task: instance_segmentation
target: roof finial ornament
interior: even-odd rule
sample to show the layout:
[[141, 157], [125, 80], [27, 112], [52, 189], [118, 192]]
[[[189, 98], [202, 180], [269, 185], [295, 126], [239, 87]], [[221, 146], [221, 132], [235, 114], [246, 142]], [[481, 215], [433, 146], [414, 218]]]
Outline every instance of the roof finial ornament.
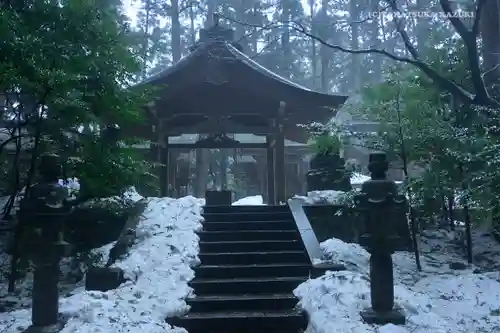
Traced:
[[218, 27], [219, 25], [220, 16], [219, 13], [214, 13], [213, 16], [214, 27]]

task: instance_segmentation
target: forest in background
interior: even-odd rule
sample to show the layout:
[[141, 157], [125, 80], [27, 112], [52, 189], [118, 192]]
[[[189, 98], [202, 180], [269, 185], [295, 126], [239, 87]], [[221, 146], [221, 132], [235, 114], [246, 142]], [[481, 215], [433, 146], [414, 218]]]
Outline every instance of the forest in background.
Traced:
[[[126, 185], [144, 183], [154, 185], [154, 174], [149, 172], [151, 165], [139, 154], [123, 148], [123, 143], [132, 144], [142, 138], [131, 138], [110, 124], [126, 129], [144, 122], [143, 105], [152, 92], [134, 88], [133, 84], [171, 65], [187, 54], [197, 38], [199, 27], [212, 25], [215, 12], [219, 15], [221, 23], [234, 29], [238, 40], [249, 56], [270, 70], [312, 89], [360, 97], [360, 102], [348, 108], [355, 117], [377, 120], [383, 126], [375, 138], [364, 138], [366, 145], [382, 148], [403, 161], [402, 169], [413, 163], [426, 171], [416, 181], [430, 179], [424, 187], [430, 198], [457, 192], [474, 194], [488, 211], [497, 204], [500, 160], [496, 149], [498, 133], [498, 94], [495, 86], [500, 76], [500, 0], [478, 0], [473, 3], [444, 0], [397, 1], [393, 0], [311, 1], [286, 0], [278, 1], [237, 0], [231, 1], [175, 1], [141, 0], [132, 4], [137, 10], [126, 10], [120, 0], [74, 1], [3, 1], [0, 16], [0, 31], [4, 37], [0, 44], [0, 87], [3, 92], [5, 139], [0, 147], [15, 146], [14, 153], [2, 159], [6, 193], [13, 194], [32, 182], [36, 158], [43, 151], [58, 151], [64, 157], [66, 176], [79, 178], [88, 197], [105, 196], [120, 192]], [[31, 155], [26, 164], [18, 163], [23, 145]], [[436, 13], [427, 17], [408, 14], [414, 12]], [[457, 18], [459, 11], [473, 14]]]

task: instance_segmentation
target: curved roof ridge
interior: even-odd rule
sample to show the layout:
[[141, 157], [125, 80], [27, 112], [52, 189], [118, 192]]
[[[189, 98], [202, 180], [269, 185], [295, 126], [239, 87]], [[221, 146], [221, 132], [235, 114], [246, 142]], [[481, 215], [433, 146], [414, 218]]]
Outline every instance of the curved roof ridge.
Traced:
[[297, 88], [309, 91], [314, 91], [311, 89], [296, 83], [279, 75], [263, 66], [245, 54], [229, 43], [226, 43], [228, 49], [233, 55], [237, 59], [244, 62], [245, 64], [258, 71], [277, 80], [282, 82], [293, 86]]

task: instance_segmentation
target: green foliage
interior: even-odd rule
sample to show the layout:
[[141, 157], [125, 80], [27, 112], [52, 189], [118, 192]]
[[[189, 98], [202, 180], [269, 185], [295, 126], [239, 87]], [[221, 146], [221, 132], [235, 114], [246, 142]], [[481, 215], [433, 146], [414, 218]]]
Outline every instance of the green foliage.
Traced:
[[[151, 97], [151, 91], [144, 88], [133, 87], [133, 81], [140, 69], [140, 62], [132, 51], [133, 47], [127, 25], [124, 21], [119, 2], [71, 0], [56, 1], [44, 0], [31, 2], [14, 2], [17, 7], [4, 5], [0, 13], [0, 90], [11, 95], [9, 113], [18, 115], [27, 122], [22, 125], [32, 137], [40, 133], [40, 144], [34, 149], [39, 153], [48, 150], [59, 152], [66, 162], [66, 175], [79, 178], [89, 196], [104, 196], [118, 194], [125, 186], [136, 185], [144, 180], [151, 182], [150, 165], [144, 161], [144, 155], [118, 145], [112, 146], [101, 137], [101, 129], [108, 124], [117, 124], [125, 132], [138, 126], [145, 121], [142, 107]], [[130, 133], [122, 133], [121, 137], [127, 137], [127, 144], [138, 142]]]
[[322, 134], [314, 137], [313, 148], [316, 154], [321, 155], [331, 155], [339, 153], [340, 146], [340, 142], [339, 138], [335, 135], [327, 134]]
[[[488, 121], [475, 109], [454, 103], [451, 97], [443, 94], [425, 77], [410, 66], [401, 65], [386, 74], [386, 82], [365, 89], [362, 93], [362, 102], [348, 110], [357, 117], [381, 122], [377, 135], [368, 134], [358, 135], [368, 147], [386, 150], [389, 154], [407, 162], [411, 173], [408, 185], [412, 190], [414, 204], [421, 205], [434, 201], [438, 205], [437, 212], [441, 208], [440, 199], [449, 196], [458, 197], [463, 204], [467, 198], [468, 206], [482, 210], [489, 210], [498, 204], [500, 197], [499, 177], [500, 157], [498, 153], [498, 138], [489, 133], [485, 125]], [[462, 45], [455, 41], [455, 44], [436, 51], [429, 56], [434, 67], [448, 78], [458, 81], [469, 75]], [[446, 68], [442, 63], [454, 65]], [[455, 72], [450, 69], [459, 70]]]

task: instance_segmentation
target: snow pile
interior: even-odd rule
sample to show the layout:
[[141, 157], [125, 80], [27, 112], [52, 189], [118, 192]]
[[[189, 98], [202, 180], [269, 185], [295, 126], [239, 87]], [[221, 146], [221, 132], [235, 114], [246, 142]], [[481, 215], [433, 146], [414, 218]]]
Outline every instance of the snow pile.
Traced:
[[[164, 198], [151, 198], [137, 229], [137, 243], [131, 249], [127, 258], [115, 264], [126, 271], [126, 275], [131, 281], [122, 284], [118, 289], [104, 292], [77, 290], [72, 295], [61, 300], [61, 313], [69, 320], [61, 333], [75, 333], [146, 332], [150, 333], [183, 332], [179, 329], [173, 329], [165, 322], [165, 318], [186, 311], [187, 306], [183, 299], [192, 292], [187, 284], [194, 274], [190, 266], [198, 262], [198, 237], [195, 233], [201, 226], [201, 200], [191, 197], [178, 199]], [[0, 332], [17, 332], [30, 325], [30, 310], [20, 310], [13, 312], [0, 314]]]
[[347, 193], [342, 191], [328, 190], [323, 191], [311, 191], [307, 193], [307, 196], [302, 196], [296, 195], [292, 198], [301, 200], [305, 204], [337, 204], [341, 198]]
[[257, 195], [255, 196], [250, 196], [242, 198], [231, 204], [233, 205], [264, 205], [263, 201], [263, 197], [261, 195]]
[[59, 184], [66, 186], [68, 188], [69, 196], [72, 198], [76, 197], [80, 190], [80, 184], [77, 178], [72, 178], [64, 180], [59, 180]]
[[369, 176], [364, 175], [360, 173], [353, 173], [350, 179], [351, 186], [352, 185], [358, 185], [362, 184], [366, 181], [371, 180], [371, 177]]
[[144, 198], [136, 191], [135, 187], [130, 187], [124, 192], [123, 196], [126, 200], [130, 200], [131, 201], [136, 202]]
[[348, 271], [340, 272], [329, 272], [322, 277], [305, 282], [295, 290], [295, 294], [301, 299], [300, 304], [310, 315], [310, 332], [319, 333], [351, 332], [362, 333], [445, 333], [494, 332], [500, 331], [500, 273], [473, 274], [472, 268], [459, 271], [450, 269], [448, 264], [450, 258], [447, 254], [427, 252], [430, 248], [424, 242], [422, 258], [423, 271], [419, 273], [416, 269], [413, 257], [410, 253], [397, 253], [393, 255], [395, 274], [395, 287], [396, 303], [403, 308], [407, 318], [407, 324], [403, 326], [387, 325], [380, 326], [363, 324], [359, 312], [370, 305], [369, 272], [369, 254], [357, 244], [348, 244], [336, 239], [330, 239], [321, 244], [326, 257], [332, 261], [345, 263]]

